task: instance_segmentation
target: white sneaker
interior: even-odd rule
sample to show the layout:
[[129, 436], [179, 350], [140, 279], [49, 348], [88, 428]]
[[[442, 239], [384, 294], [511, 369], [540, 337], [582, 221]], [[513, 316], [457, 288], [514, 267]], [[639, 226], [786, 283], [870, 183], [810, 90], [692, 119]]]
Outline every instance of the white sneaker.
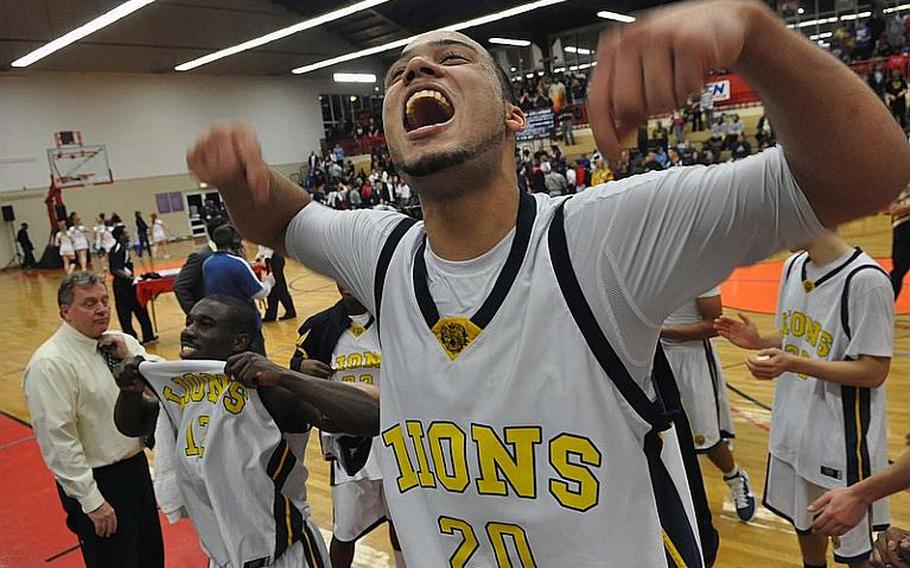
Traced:
[[736, 474], [731, 478], [724, 478], [724, 480], [730, 488], [733, 500], [739, 519], [744, 522], [752, 521], [756, 514], [756, 504], [755, 497], [752, 491], [749, 477], [746, 471], [740, 468]]

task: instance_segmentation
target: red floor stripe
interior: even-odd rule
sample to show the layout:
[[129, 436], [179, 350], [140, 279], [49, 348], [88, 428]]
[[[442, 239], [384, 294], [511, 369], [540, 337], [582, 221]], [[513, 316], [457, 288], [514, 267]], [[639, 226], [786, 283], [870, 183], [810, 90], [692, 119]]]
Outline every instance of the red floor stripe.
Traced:
[[[32, 439], [19, 443], [12, 443], [31, 436], [31, 430], [9, 417], [0, 414], [0, 492], [4, 497], [0, 504], [0, 568], [33, 568], [43, 567], [64, 568], [84, 566], [79, 549], [69, 550], [77, 544], [77, 538], [65, 527], [65, 517], [57, 494], [53, 477], [44, 465], [36, 441]], [[190, 521], [184, 520], [170, 526], [162, 514], [161, 518], [166, 550], [166, 563], [168, 567], [204, 568], [208, 560], [200, 547], [194, 530]], [[51, 563], [45, 560], [57, 556]]]

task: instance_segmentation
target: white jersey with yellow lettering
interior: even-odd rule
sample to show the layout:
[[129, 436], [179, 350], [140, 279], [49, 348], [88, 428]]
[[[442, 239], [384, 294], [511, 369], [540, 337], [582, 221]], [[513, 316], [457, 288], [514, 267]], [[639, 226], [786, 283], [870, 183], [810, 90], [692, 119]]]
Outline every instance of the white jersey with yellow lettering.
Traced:
[[224, 361], [182, 361], [162, 363], [142, 362], [139, 371], [159, 398], [161, 407], [169, 419], [176, 442], [176, 480], [187, 512], [206, 551], [217, 567], [256, 568], [262, 566], [306, 566], [310, 568], [326, 568], [325, 545], [317, 527], [310, 522], [305, 485], [307, 473], [303, 460], [308, 434], [282, 434], [254, 389], [248, 389], [224, 375]]
[[406, 232], [388, 262], [382, 296], [377, 296], [384, 367], [397, 370], [382, 386], [381, 435], [386, 451], [381, 453], [386, 495], [409, 566], [549, 567], [567, 564], [580, 567], [703, 566], [689, 494], [674, 429], [655, 433], [662, 415], [626, 369], [594, 320], [573, 272], [564, 234], [562, 202], [522, 196], [515, 234], [506, 260], [487, 299], [471, 317], [440, 317], [426, 278], [425, 232], [419, 224]]
[[[783, 339], [783, 350], [802, 357], [832, 361], [854, 360], [863, 355], [885, 357], [892, 356], [893, 332], [893, 295], [888, 276], [872, 258], [857, 247], [826, 266], [818, 267], [812, 265], [806, 252], [791, 256], [784, 265], [777, 306], [776, 323]], [[799, 476], [820, 487], [831, 488], [852, 484], [887, 466], [885, 388], [864, 388], [842, 385], [808, 376], [787, 372], [776, 379], [769, 449], [774, 457], [792, 466]]]
[[[379, 386], [381, 356], [374, 318], [369, 314], [350, 316], [352, 324], [340, 337], [333, 352], [332, 367], [335, 372], [331, 380], [343, 382], [356, 382]], [[381, 442], [378, 437], [373, 440], [370, 454], [363, 468], [354, 475], [348, 475], [335, 459], [333, 463], [333, 485], [366, 479], [379, 480], [382, 476], [376, 456], [376, 448], [380, 447]], [[330, 434], [324, 434], [324, 447], [330, 447], [335, 436]]]

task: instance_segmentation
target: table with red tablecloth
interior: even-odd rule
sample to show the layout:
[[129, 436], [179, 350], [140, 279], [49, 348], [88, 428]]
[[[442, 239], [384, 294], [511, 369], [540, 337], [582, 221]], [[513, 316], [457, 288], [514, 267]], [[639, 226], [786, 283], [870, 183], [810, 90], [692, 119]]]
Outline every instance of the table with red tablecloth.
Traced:
[[154, 300], [161, 294], [173, 291], [175, 282], [179, 269], [172, 269], [159, 271], [160, 278], [151, 278], [140, 280], [136, 283], [136, 294], [139, 304], [144, 308], [151, 304], [151, 312], [154, 328], [157, 333], [157, 325]]

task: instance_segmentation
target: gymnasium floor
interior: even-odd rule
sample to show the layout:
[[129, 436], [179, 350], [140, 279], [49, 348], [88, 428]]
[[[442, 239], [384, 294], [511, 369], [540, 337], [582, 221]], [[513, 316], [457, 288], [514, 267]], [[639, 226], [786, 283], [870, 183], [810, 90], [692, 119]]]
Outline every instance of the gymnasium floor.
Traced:
[[[0, 507], [0, 568], [81, 566], [74, 538], [66, 529], [51, 477], [44, 468], [32, 434], [16, 420], [28, 421], [28, 412], [20, 384], [25, 365], [34, 350], [59, 326], [54, 294], [63, 273], [43, 272], [27, 276], [18, 271], [0, 272], [0, 322], [0, 344], [4, 347], [0, 360], [0, 410], [5, 416], [0, 416], [0, 494], [7, 496]], [[703, 462], [709, 498], [722, 539], [718, 568], [753, 566], [776, 568], [801, 566], [795, 537], [787, 524], [760, 508], [757, 519], [746, 526], [738, 521], [720, 476], [707, 461]], [[729, 395], [736, 423], [735, 453], [738, 463], [749, 471], [757, 492], [763, 487], [773, 382], [760, 382], [751, 378], [744, 366], [744, 353], [722, 340], [716, 340], [731, 391]], [[298, 325], [308, 316], [334, 303], [338, 297], [332, 282], [290, 261], [286, 271], [300, 319], [267, 324], [264, 329], [268, 351], [273, 359], [285, 365], [292, 352]], [[728, 314], [747, 310], [765, 331], [771, 327], [780, 264], [783, 254], [758, 265], [738, 271], [721, 287]], [[894, 358], [889, 379], [889, 451], [893, 460], [903, 451], [903, 437], [910, 429], [910, 406], [907, 383], [910, 373], [910, 292], [899, 303]], [[844, 236], [890, 267], [890, 229], [887, 217], [880, 215], [847, 225], [841, 230]], [[315, 520], [322, 528], [330, 528], [332, 516], [327, 464], [322, 459], [315, 439], [311, 439], [307, 456], [310, 477], [308, 492]], [[157, 317], [161, 342], [152, 350], [167, 358], [176, 358], [183, 315], [172, 294], [164, 295], [156, 301]], [[190, 527], [186, 522], [165, 529], [168, 565], [181, 568], [206, 565]], [[366, 538], [356, 564], [365, 568], [389, 566], [390, 547], [384, 526]], [[910, 527], [910, 497], [905, 493], [892, 498], [892, 524]], [[147, 263], [145, 270], [178, 267], [193, 245], [189, 241], [171, 246], [171, 260]]]

